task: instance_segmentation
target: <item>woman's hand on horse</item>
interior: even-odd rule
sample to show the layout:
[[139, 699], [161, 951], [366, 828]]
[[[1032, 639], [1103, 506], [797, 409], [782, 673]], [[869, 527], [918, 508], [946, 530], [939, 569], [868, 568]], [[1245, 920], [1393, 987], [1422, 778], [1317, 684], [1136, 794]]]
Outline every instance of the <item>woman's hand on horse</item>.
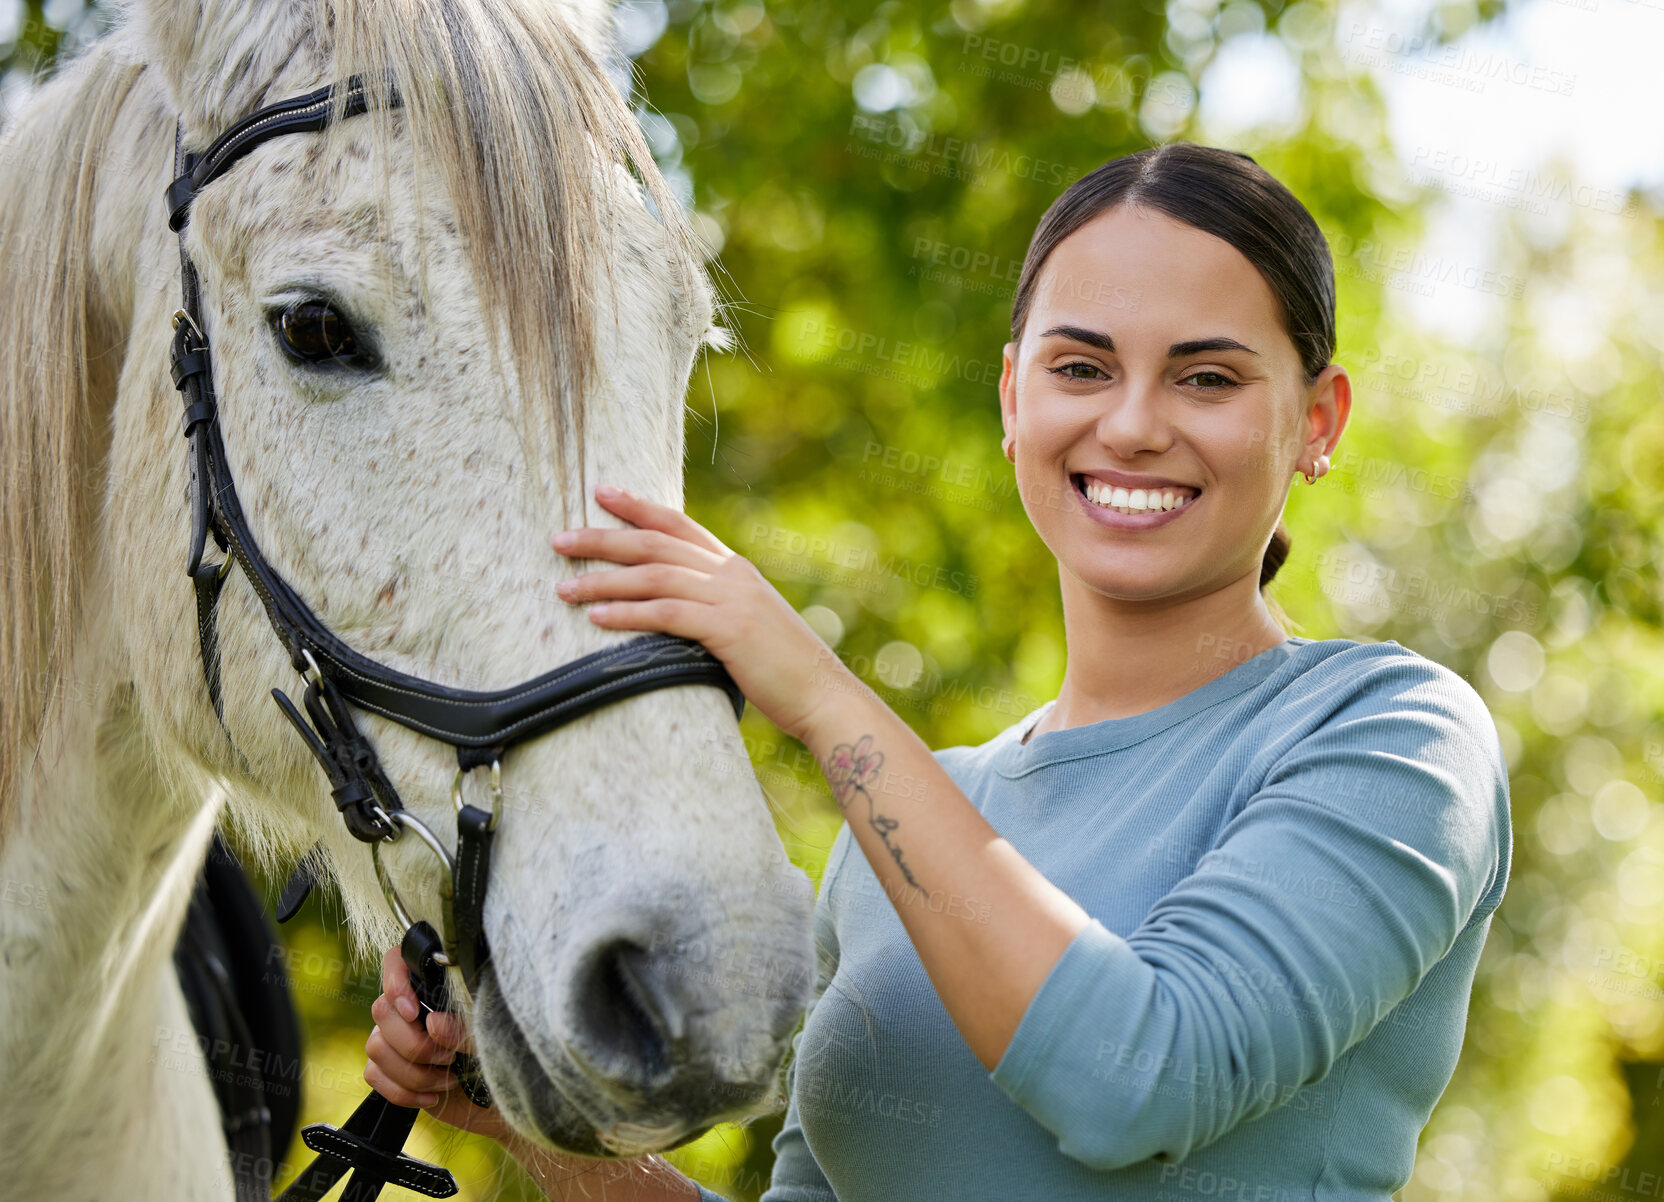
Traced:
[[557, 584], [557, 594], [569, 602], [605, 602], [589, 607], [590, 619], [603, 627], [661, 632], [699, 641], [722, 661], [748, 700], [787, 734], [800, 739], [810, 729], [820, 703], [831, 691], [869, 691], [748, 559], [737, 554], [683, 512], [603, 484], [595, 488], [596, 501], [634, 527], [623, 529], [588, 527], [556, 533], [550, 545], [569, 558], [606, 560], [626, 566], [587, 573]]
[[382, 975], [383, 992], [370, 1006], [375, 1025], [365, 1048], [369, 1059], [363, 1076], [370, 1086], [394, 1104], [423, 1109], [435, 1118], [455, 1127], [495, 1138], [506, 1136], [511, 1130], [495, 1108], [481, 1109], [466, 1098], [449, 1067], [457, 1051], [473, 1051], [460, 1019], [451, 1014], [429, 1013], [424, 1021], [399, 948], [393, 946], [384, 956]]

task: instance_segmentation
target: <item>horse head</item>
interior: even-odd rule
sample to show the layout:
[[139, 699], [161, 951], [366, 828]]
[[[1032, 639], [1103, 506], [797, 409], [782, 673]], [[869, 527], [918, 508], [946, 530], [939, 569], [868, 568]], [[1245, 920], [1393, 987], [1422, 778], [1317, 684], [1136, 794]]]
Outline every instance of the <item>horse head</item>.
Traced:
[[[199, 275], [226, 461], [263, 556], [337, 637], [357, 652], [412, 677], [471, 691], [505, 689], [630, 636], [596, 627], [554, 594], [558, 579], [599, 565], [568, 563], [549, 549], [548, 536], [562, 526], [619, 524], [587, 498], [586, 484], [607, 480], [679, 506], [685, 384], [701, 345], [715, 338], [713, 295], [679, 211], [607, 73], [604, 12], [523, 0], [241, 0], [146, 0], [137, 37], [194, 152], [261, 105], [356, 77], [399, 97], [359, 117], [261, 144], [193, 198], [184, 246]], [[717, 1119], [746, 1112], [770, 1091], [810, 983], [809, 882], [786, 861], [725, 695], [713, 687], [680, 687], [623, 700], [505, 752], [503, 802], [483, 916], [491, 957], [469, 1010], [485, 1078], [512, 1124], [548, 1145], [595, 1155], [634, 1155], [677, 1145]], [[112, 528], [144, 532], [123, 550], [121, 613], [141, 704], [157, 738], [225, 780], [231, 818], [274, 864], [310, 848], [338, 886], [360, 947], [383, 946], [397, 935], [363, 844], [349, 836], [306, 749], [273, 707], [271, 692], [300, 684], [249, 580], [231, 571], [217, 606], [224, 729], [204, 689], [189, 582], [181, 574], [185, 461], [164, 347], [174, 296], [142, 288], [119, 403]], [[453, 749], [408, 727], [364, 711], [354, 714], [409, 811], [437, 833], [452, 829]], [[415, 838], [382, 848], [384, 866], [411, 911], [438, 919], [440, 862]], [[168, 262], [159, 192], [144, 189], [151, 264]]]

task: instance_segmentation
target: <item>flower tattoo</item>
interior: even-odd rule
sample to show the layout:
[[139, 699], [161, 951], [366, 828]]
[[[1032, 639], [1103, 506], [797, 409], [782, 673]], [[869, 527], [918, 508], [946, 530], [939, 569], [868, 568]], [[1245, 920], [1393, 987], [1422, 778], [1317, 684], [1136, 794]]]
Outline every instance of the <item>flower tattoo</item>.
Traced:
[[920, 888], [904, 859], [901, 849], [891, 842], [890, 834], [900, 826], [897, 820], [878, 813], [875, 801], [867, 786], [876, 782], [884, 760], [883, 752], [874, 750], [872, 735], [865, 735], [855, 744], [840, 744], [834, 750], [826, 765], [826, 775], [840, 808], [847, 812], [857, 793], [866, 799], [868, 812], [867, 823], [878, 833], [909, 885]]

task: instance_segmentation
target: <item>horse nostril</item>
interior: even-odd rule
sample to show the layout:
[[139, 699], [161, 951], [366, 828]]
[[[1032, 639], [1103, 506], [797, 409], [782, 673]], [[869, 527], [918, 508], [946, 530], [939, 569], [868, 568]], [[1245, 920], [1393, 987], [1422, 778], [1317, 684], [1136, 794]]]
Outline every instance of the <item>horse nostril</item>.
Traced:
[[596, 949], [579, 984], [579, 1012], [598, 1062], [592, 1066], [622, 1083], [645, 1089], [665, 1083], [672, 1074], [684, 1027], [683, 1015], [662, 977], [662, 969], [643, 947], [621, 938]]

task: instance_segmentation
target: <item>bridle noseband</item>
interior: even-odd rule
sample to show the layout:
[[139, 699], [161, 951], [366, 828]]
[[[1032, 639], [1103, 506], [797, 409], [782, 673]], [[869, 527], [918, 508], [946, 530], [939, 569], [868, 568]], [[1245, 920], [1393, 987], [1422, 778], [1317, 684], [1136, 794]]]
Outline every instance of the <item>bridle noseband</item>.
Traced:
[[[370, 844], [379, 880], [405, 932], [402, 951], [425, 1007], [447, 1010], [446, 968], [455, 966], [472, 994], [489, 953], [482, 927], [492, 839], [502, 815], [501, 762], [507, 750], [623, 698], [675, 685], [712, 684], [728, 692], [738, 717], [745, 699], [720, 661], [698, 642], [661, 634], [645, 635], [583, 657], [521, 684], [489, 693], [458, 690], [400, 672], [356, 652], [332, 633], [263, 556], [248, 527], [228, 466], [219, 423], [198, 276], [187, 251], [185, 231], [193, 198], [256, 146], [284, 134], [321, 131], [333, 121], [369, 111], [369, 94], [356, 77], [337, 90], [329, 87], [263, 107], [221, 135], [200, 155], [185, 152], [182, 127], [176, 131], [176, 177], [166, 193], [169, 227], [180, 234], [182, 303], [175, 316], [171, 355], [173, 381], [185, 398], [184, 433], [189, 445], [191, 530], [187, 571], [194, 581], [202, 662], [210, 700], [223, 725], [216, 615], [218, 595], [233, 563], [240, 567], [264, 605], [270, 623], [305, 685], [303, 714], [282, 690], [272, 689], [274, 699], [322, 766], [338, 809], [354, 837]], [[368, 1202], [388, 1181], [442, 1198], [457, 1192], [449, 1173], [399, 1153], [416, 1113], [372, 1095], [339, 1130], [315, 1123], [301, 1134], [319, 1156], [279, 1202], [314, 1202], [348, 1171], [356, 1169], [343, 1200]], [[349, 710], [349, 703], [456, 748], [459, 766], [451, 788], [459, 829], [454, 857], [429, 827], [407, 809]], [[410, 915], [381, 862], [380, 845], [398, 840], [408, 829], [431, 848], [445, 866], [441, 890], [444, 936]], [[477, 766], [491, 768], [491, 811], [463, 800], [462, 777]], [[471, 1058], [459, 1056], [453, 1067], [472, 1101], [489, 1106], [489, 1096]], [[293, 915], [311, 885], [305, 860], [280, 904], [280, 918]], [[238, 1172], [238, 1202], [269, 1196], [270, 1151], [264, 1180]], [[209, 534], [223, 554], [219, 562], [204, 562]], [[234, 1137], [232, 1150], [238, 1165], [263, 1159], [242, 1155]], [[388, 89], [388, 108], [403, 103], [396, 91]]]

